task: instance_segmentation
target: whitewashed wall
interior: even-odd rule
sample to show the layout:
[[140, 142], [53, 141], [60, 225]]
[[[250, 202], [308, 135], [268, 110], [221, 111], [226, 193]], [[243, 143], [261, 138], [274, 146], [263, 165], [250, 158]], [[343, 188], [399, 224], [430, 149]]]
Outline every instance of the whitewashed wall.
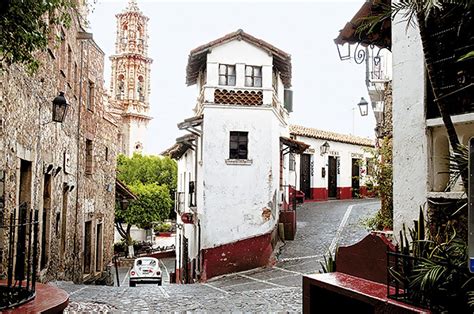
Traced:
[[[273, 60], [272, 56], [259, 48], [242, 40], [240, 41], [235, 40], [214, 48], [207, 56], [207, 82], [204, 90], [205, 102], [214, 103], [214, 91], [216, 87], [231, 89], [263, 90], [263, 103], [267, 105], [272, 104], [272, 80]], [[236, 86], [220, 86], [218, 83], [218, 70], [219, 64], [236, 65]], [[262, 66], [262, 87], [245, 87], [245, 65]], [[283, 93], [283, 88], [280, 92]]]
[[424, 59], [418, 29], [414, 27], [408, 27], [399, 14], [392, 24], [393, 83], [393, 172], [394, 234], [398, 234], [404, 223], [409, 224], [418, 217], [419, 206], [425, 204], [427, 189], [427, 168], [428, 156], [424, 102], [425, 94], [425, 76]]
[[[368, 147], [332, 141], [327, 141], [330, 146], [329, 154], [321, 156], [320, 151], [320, 146], [324, 144], [325, 140], [301, 136], [297, 136], [296, 139], [310, 145], [310, 150], [315, 150], [311, 155], [311, 162], [313, 162], [313, 174], [311, 177], [311, 188], [328, 188], [328, 156], [338, 157], [340, 162], [340, 173], [337, 178], [337, 187], [352, 187], [352, 159], [361, 159], [363, 163], [360, 168], [362, 171], [360, 183], [361, 187], [365, 184], [366, 176], [365, 174], [367, 170], [365, 164], [366, 159], [371, 157], [371, 154], [367, 151]], [[290, 171], [290, 184], [294, 186], [295, 178], [295, 174], [297, 177], [297, 189], [300, 189], [300, 160], [299, 156], [296, 156], [296, 171]], [[324, 179], [322, 176], [322, 169], [324, 166], [326, 174]]]
[[[278, 210], [274, 210], [271, 219], [267, 221], [261, 216], [264, 208], [277, 208], [279, 201], [279, 138], [281, 133], [280, 125], [272, 108], [254, 107], [216, 106], [207, 105], [204, 109], [204, 144], [203, 166], [203, 201], [202, 206], [198, 206], [199, 216], [202, 226], [202, 248], [208, 248], [267, 233], [273, 229], [278, 218]], [[231, 131], [243, 131], [248, 132], [248, 161], [244, 164], [230, 164], [229, 159], [229, 135]]]

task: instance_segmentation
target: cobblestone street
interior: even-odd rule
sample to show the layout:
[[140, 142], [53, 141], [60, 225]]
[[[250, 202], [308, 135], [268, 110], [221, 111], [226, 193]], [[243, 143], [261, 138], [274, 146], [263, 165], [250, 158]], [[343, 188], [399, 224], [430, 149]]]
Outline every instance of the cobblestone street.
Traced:
[[[302, 308], [301, 284], [303, 275], [318, 272], [323, 254], [329, 249], [333, 249], [338, 245], [347, 245], [355, 243], [367, 234], [360, 221], [370, 216], [379, 208], [378, 200], [352, 200], [350, 201], [333, 201], [303, 204], [297, 208], [297, 235], [294, 241], [288, 241], [281, 246], [277, 265], [219, 277], [202, 284], [184, 285], [169, 284], [166, 279], [163, 286], [140, 285], [135, 288], [128, 287], [125, 275], [126, 271], [122, 269], [121, 282], [126, 286], [116, 287], [75, 285], [68, 282], [55, 283], [70, 293], [70, 304], [66, 311], [124, 311], [128, 312], [149, 311], [198, 311], [221, 312], [235, 311], [254, 312], [300, 312]], [[162, 261], [167, 268], [172, 268], [173, 260], [169, 259]]]

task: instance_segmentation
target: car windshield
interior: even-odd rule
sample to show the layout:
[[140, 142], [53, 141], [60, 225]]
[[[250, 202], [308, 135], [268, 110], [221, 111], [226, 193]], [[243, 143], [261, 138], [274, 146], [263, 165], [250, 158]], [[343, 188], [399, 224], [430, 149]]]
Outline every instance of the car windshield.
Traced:
[[137, 261], [136, 265], [139, 266], [156, 266], [156, 260], [152, 259], [141, 259]]

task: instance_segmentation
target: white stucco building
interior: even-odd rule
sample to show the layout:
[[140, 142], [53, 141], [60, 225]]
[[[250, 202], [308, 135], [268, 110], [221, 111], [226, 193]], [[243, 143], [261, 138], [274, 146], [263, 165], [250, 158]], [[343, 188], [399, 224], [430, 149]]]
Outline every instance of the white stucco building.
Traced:
[[290, 184], [305, 193], [305, 200], [323, 201], [329, 198], [346, 199], [363, 197], [373, 195], [369, 185], [373, 182], [373, 162], [370, 150], [374, 148], [374, 140], [347, 135], [296, 125], [290, 125], [290, 133], [291, 137], [311, 146], [300, 156], [289, 157], [295, 160], [295, 166], [290, 165]]
[[[420, 206], [427, 204], [435, 211], [435, 204], [466, 197], [460, 182], [450, 186], [450, 163], [447, 159], [452, 152], [445, 125], [441, 117], [436, 100], [445, 105], [453, 123], [460, 143], [466, 145], [474, 133], [474, 118], [472, 72], [472, 60], [460, 62], [461, 57], [472, 50], [472, 13], [460, 7], [446, 5], [452, 14], [443, 15], [437, 10], [433, 10], [425, 21], [426, 41], [423, 47], [418, 26], [414, 23], [407, 25], [406, 16], [402, 13], [397, 14], [394, 20], [386, 19], [370, 32], [357, 32], [357, 28], [363, 20], [378, 12], [381, 3], [387, 5], [390, 1], [371, 1], [365, 1], [335, 40], [342, 60], [353, 59], [357, 63], [362, 63], [359, 57], [366, 58], [367, 74], [366, 80], [371, 100], [378, 110], [383, 103], [378, 100], [392, 102], [389, 113], [393, 126], [393, 212], [394, 234], [398, 235], [404, 224], [411, 228], [413, 221], [418, 219]], [[392, 77], [392, 94], [383, 90]], [[381, 72], [379, 83], [377, 79], [378, 68]], [[427, 72], [429, 68], [431, 72], [431, 80]], [[387, 115], [387, 107], [382, 114]], [[391, 129], [383, 131], [390, 133]]]
[[288, 152], [302, 152], [307, 146], [289, 138], [288, 119], [291, 108], [291, 61], [290, 55], [273, 46], [240, 30], [196, 48], [190, 52], [187, 68], [187, 85], [197, 85], [198, 98], [193, 117], [179, 124], [178, 128], [189, 131], [187, 135], [177, 139], [177, 144], [164, 153], [178, 159], [178, 191], [177, 204], [178, 222], [176, 252], [177, 257], [176, 276], [178, 282], [191, 282], [198, 279], [205, 280], [218, 275], [265, 265], [270, 261], [276, 238], [280, 206], [288, 202]]
[[[449, 199], [466, 197], [459, 182], [456, 186], [448, 188], [450, 164], [447, 158], [451, 150], [446, 130], [437, 108], [426, 72], [426, 66], [418, 27], [407, 27], [401, 16], [397, 16], [392, 25], [393, 81], [393, 128], [394, 232], [398, 233], [403, 223], [407, 224], [418, 218], [418, 208], [426, 203], [428, 199]], [[461, 144], [467, 145], [469, 139], [474, 136], [474, 119], [472, 71], [468, 64], [452, 61], [457, 60], [467, 51], [462, 48], [470, 46], [465, 42], [457, 39], [454, 44], [446, 42], [458, 37], [470, 39], [472, 44], [472, 27], [459, 28], [450, 26], [460, 22], [459, 18], [451, 21], [445, 21], [446, 25], [430, 24], [433, 30], [432, 40], [437, 43], [441, 43], [450, 49], [445, 51], [451, 58], [433, 54], [429, 62], [436, 65], [435, 77], [439, 94], [450, 107], [449, 111]], [[451, 86], [440, 86], [440, 77]], [[436, 28], [448, 29], [444, 32], [439, 32]]]

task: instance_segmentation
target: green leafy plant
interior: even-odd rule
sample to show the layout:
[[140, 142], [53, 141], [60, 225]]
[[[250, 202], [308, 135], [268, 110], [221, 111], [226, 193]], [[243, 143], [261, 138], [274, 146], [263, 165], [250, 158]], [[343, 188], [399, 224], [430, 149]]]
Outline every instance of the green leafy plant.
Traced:
[[325, 261], [321, 261], [319, 262], [322, 268], [322, 269], [318, 271], [321, 273], [326, 273], [335, 272], [336, 270], [336, 260], [337, 248], [336, 251], [333, 255], [329, 249], [325, 255], [323, 255], [323, 260]]
[[155, 232], [156, 231], [161, 232], [170, 232], [172, 229], [172, 224], [170, 223], [161, 223], [154, 227]]
[[380, 142], [379, 148], [365, 150], [371, 155], [370, 159], [372, 172], [371, 176], [367, 178], [368, 182], [366, 186], [370, 186], [377, 191], [377, 195], [381, 197], [381, 207], [377, 213], [372, 217], [363, 221], [363, 224], [371, 230], [376, 230], [393, 229], [393, 177], [392, 154], [392, 139], [388, 137], [384, 137]]
[[26, 65], [31, 72], [35, 71], [39, 66], [39, 62], [35, 54], [36, 52], [47, 48], [51, 34], [56, 27], [70, 28], [73, 12], [77, 11], [78, 7], [77, 1], [69, 0], [24, 0], [22, 1], [2, 1], [0, 5], [0, 68], [3, 62], [7, 65], [16, 63]]
[[[430, 235], [425, 226], [425, 220], [421, 206], [419, 219], [414, 222], [414, 228], [407, 231], [404, 225], [400, 233], [399, 249], [402, 254], [411, 258], [402, 258], [402, 265], [396, 269], [392, 267], [388, 269], [392, 278], [404, 287], [408, 287], [410, 292], [407, 296], [408, 300], [426, 305], [435, 312], [458, 313], [466, 313], [474, 310], [474, 297], [471, 293], [474, 289], [474, 277], [469, 273], [467, 265], [468, 258], [466, 241], [457, 234], [454, 228], [450, 232], [444, 231], [451, 236], [445, 241], [435, 241], [436, 238], [429, 239]], [[436, 239], [444, 239], [442, 236]]]
[[467, 172], [468, 170], [469, 148], [465, 145], [459, 144], [457, 149], [447, 157], [447, 162], [449, 163], [450, 171], [450, 179], [445, 190], [450, 191], [455, 185], [457, 183], [463, 172]]

